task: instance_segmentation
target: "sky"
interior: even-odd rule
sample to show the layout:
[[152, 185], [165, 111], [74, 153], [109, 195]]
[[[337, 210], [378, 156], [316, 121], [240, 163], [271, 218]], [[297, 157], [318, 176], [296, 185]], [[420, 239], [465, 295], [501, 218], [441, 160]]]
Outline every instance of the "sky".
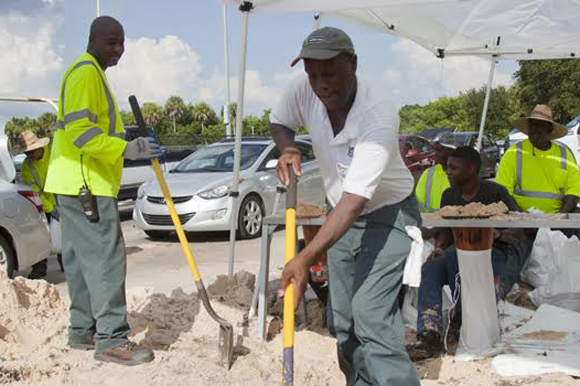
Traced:
[[[149, 101], [162, 104], [170, 95], [179, 95], [188, 103], [207, 102], [218, 112], [227, 99], [224, 51], [223, 7], [217, 0], [100, 0], [101, 15], [113, 16], [123, 24], [125, 31], [125, 53], [117, 66], [107, 69], [106, 74], [120, 107], [129, 110], [127, 96], [135, 94], [142, 103]], [[57, 97], [62, 76], [68, 65], [86, 50], [89, 27], [97, 12], [97, 0], [0, 0], [0, 96]], [[490, 63], [475, 57], [446, 58], [443, 62], [415, 43], [323, 16], [322, 25], [340, 27], [352, 37], [358, 57], [357, 74], [381, 88], [398, 107], [408, 104], [425, 104], [442, 96], [454, 96], [463, 90], [482, 87], [487, 80]], [[302, 63], [291, 69], [290, 62], [299, 53], [302, 41], [313, 28], [313, 14], [302, 13], [280, 14], [251, 13], [250, 17], [246, 85], [245, 114], [261, 114], [264, 109], [273, 107], [288, 80], [302, 69]], [[228, 7], [228, 30], [231, 102], [236, 100], [241, 39], [241, 18], [238, 9]], [[53, 109], [48, 104], [0, 102], [0, 128], [13, 116], [37, 116]], [[512, 84], [517, 63], [506, 61], [496, 67], [494, 86]]]

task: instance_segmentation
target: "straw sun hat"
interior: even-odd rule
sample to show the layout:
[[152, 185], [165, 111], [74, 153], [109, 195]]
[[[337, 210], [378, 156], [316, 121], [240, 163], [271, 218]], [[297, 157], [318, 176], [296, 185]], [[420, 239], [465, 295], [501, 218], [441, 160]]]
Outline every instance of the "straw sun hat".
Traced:
[[30, 130], [26, 130], [20, 134], [19, 141], [23, 152], [27, 152], [31, 151], [47, 146], [50, 142], [50, 138], [38, 138], [36, 134]]
[[561, 138], [568, 134], [568, 129], [564, 126], [553, 121], [552, 116], [553, 118], [552, 111], [549, 106], [543, 105], [537, 105], [528, 117], [521, 118], [514, 121], [514, 125], [523, 133], [528, 134], [530, 120], [544, 121], [552, 124], [553, 130], [549, 139], [553, 140]]

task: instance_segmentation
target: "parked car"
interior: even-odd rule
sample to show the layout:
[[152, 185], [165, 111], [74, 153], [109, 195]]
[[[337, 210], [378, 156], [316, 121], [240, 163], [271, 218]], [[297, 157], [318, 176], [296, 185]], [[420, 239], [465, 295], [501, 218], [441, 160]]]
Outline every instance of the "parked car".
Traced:
[[424, 170], [432, 166], [433, 167], [435, 155], [433, 147], [429, 141], [419, 136], [413, 135], [399, 135], [399, 148], [404, 161], [411, 172], [416, 182], [417, 182]]
[[13, 277], [15, 271], [25, 269], [42, 260], [50, 255], [51, 245], [48, 225], [40, 197], [37, 193], [25, 186], [13, 183], [16, 176], [16, 170], [9, 149], [8, 142], [6, 136], [0, 136], [0, 271], [4, 272], [9, 278]]
[[[131, 200], [136, 200], [139, 186], [145, 182], [154, 178], [155, 176], [150, 160], [131, 160], [125, 159], [124, 163], [120, 189], [118, 196], [118, 201]], [[163, 155], [159, 161], [163, 172], [168, 172], [180, 162], [194, 151], [194, 148], [181, 148], [177, 150], [163, 148]], [[134, 126], [127, 126], [125, 135], [126, 140], [130, 140], [137, 137], [137, 133], [138, 127]]]
[[[498, 146], [485, 135], [482, 137], [482, 149], [480, 153], [481, 157], [481, 165], [480, 176], [491, 178], [495, 177], [500, 157]], [[455, 138], [457, 147], [465, 146], [476, 147], [478, 136], [478, 132], [454, 132], [453, 134]]]
[[[231, 184], [233, 176], [234, 140], [228, 139], [205, 147], [192, 154], [176, 166], [167, 176], [167, 183], [178, 214], [185, 231], [225, 231], [230, 229], [230, 221], [232, 214], [237, 221], [238, 235], [242, 238], [254, 238], [261, 234], [263, 217], [276, 211], [273, 207], [277, 192], [278, 180], [275, 169], [280, 153], [270, 138], [243, 138], [241, 149], [241, 165], [238, 204], [239, 208], [236, 213], [232, 213]], [[155, 179], [142, 185], [139, 189], [133, 216], [137, 226], [152, 238], [164, 237], [173, 230], [173, 225], [160, 188]], [[298, 183], [299, 200], [310, 203], [323, 204], [324, 191], [318, 161], [316, 161], [311, 143], [300, 139], [295, 142], [302, 154], [302, 173]], [[276, 210], [283, 207], [284, 199]]]

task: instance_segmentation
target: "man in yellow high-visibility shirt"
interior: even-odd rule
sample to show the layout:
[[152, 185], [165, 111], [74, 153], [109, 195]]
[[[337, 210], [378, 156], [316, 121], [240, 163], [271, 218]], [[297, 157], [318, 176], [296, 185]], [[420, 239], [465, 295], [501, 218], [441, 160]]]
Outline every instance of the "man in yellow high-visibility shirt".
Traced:
[[422, 212], [432, 212], [437, 211], [440, 207], [440, 203], [443, 192], [450, 187], [448, 176], [446, 172], [447, 161], [452, 151], [456, 148], [455, 141], [452, 133], [445, 132], [438, 135], [432, 142], [435, 153], [435, 165], [424, 171], [421, 176], [417, 184], [415, 193]]
[[[528, 211], [533, 208], [547, 214], [556, 213], [570, 213], [575, 211], [580, 197], [580, 175], [576, 161], [571, 151], [565, 145], [554, 140], [566, 136], [568, 131], [565, 127], [553, 121], [551, 108], [544, 105], [537, 105], [529, 116], [517, 120], [513, 123], [519, 130], [528, 135], [528, 138], [511, 147], [504, 155], [500, 163], [497, 176], [497, 182], [506, 187], [515, 200], [518, 206], [524, 211]], [[575, 234], [575, 231], [563, 233]]]
[[[56, 208], [53, 194], [44, 191], [50, 157], [49, 138], [38, 138], [36, 134], [30, 130], [26, 130], [20, 134], [19, 141], [22, 149], [26, 156], [21, 168], [21, 180], [24, 185], [29, 185], [31, 189], [40, 194], [40, 197], [49, 223], [53, 218], [59, 220], [58, 212]], [[35, 264], [34, 264], [28, 278], [31, 279], [39, 279], [45, 277], [47, 273], [47, 258]]]
[[91, 26], [87, 52], [79, 57], [66, 71], [61, 84], [58, 118], [45, 190], [56, 194], [57, 204], [61, 217], [63, 241], [63, 260], [71, 302], [68, 346], [77, 349], [95, 349], [95, 360], [132, 365], [153, 361], [154, 354], [150, 349], [138, 346], [128, 340], [130, 329], [127, 320], [125, 285], [126, 271], [126, 254], [117, 205], [117, 195], [119, 190], [124, 158], [135, 159], [155, 158], [160, 155], [160, 147], [153, 138], [138, 138], [130, 142], [124, 141], [124, 127], [114, 98], [104, 72], [107, 68], [116, 65], [124, 51], [124, 30], [120, 23], [111, 17], [103, 16], [94, 20]]

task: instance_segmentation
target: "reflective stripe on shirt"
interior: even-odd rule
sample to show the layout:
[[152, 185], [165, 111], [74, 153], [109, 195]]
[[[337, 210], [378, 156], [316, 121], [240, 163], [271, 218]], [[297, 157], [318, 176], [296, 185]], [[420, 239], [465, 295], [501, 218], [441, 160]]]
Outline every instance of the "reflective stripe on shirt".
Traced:
[[[108, 107], [109, 129], [108, 136], [120, 137], [115, 133], [116, 129], [116, 114], [115, 105], [109, 89], [103, 76], [94, 63], [90, 61], [81, 61], [74, 66], [65, 79], [62, 86], [61, 97], [62, 115], [65, 120], [59, 120], [56, 125], [57, 129], [64, 129], [67, 124], [80, 119], [87, 118], [93, 123], [97, 123], [98, 116], [87, 109], [85, 109], [64, 115], [64, 99], [66, 82], [73, 71], [78, 68], [84, 65], [93, 65], [97, 71], [101, 79], [107, 100]], [[95, 134], [96, 132], [95, 127], [92, 127], [79, 136], [75, 142], [75, 145], [80, 148], [91, 139], [103, 132], [102, 128], [100, 133]]]
[[[522, 183], [523, 177], [523, 141], [521, 141], [516, 144], [516, 172], [517, 184], [514, 190], [514, 194], [521, 196], [527, 197], [549, 199], [563, 199], [564, 195], [556, 193], [532, 191], [522, 189], [523, 185]], [[567, 165], [567, 154], [566, 147], [562, 144], [554, 142], [559, 148], [561, 161], [561, 168], [566, 171]]]

